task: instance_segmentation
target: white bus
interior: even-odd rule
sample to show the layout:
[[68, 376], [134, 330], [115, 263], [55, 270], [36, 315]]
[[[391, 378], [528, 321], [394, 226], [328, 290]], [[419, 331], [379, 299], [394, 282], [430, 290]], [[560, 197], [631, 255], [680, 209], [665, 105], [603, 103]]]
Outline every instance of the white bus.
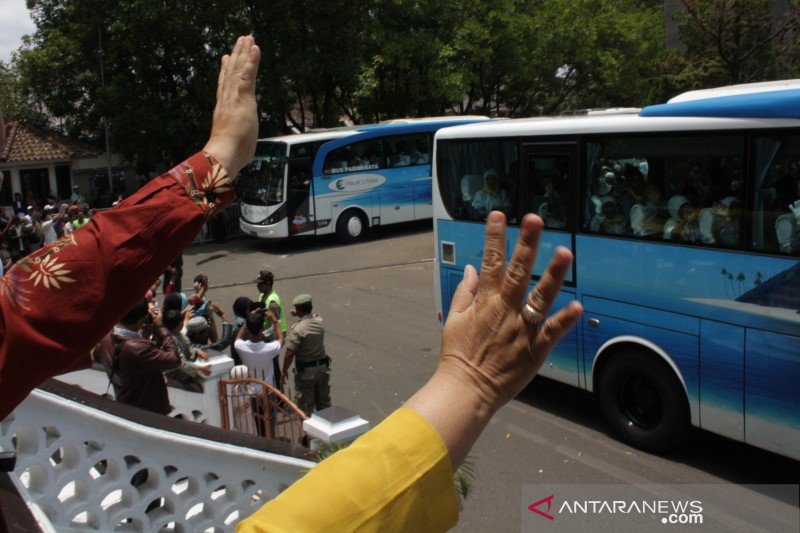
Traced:
[[259, 140], [254, 161], [243, 172], [240, 179], [241, 216], [240, 227], [248, 235], [261, 238], [278, 238], [335, 233], [344, 242], [354, 241], [364, 236], [369, 228], [381, 225], [431, 218], [431, 147], [433, 135], [439, 128], [489, 120], [485, 117], [457, 116], [440, 118], [391, 120], [385, 123]]
[[498, 175], [501, 190], [494, 194], [510, 222], [508, 243], [516, 241], [518, 221], [528, 212], [538, 213], [546, 221], [531, 286], [541, 274], [557, 245], [571, 249], [576, 261], [554, 306], [556, 310], [571, 300], [580, 300], [585, 310], [582, 321], [557, 345], [541, 369], [541, 375], [596, 393], [611, 428], [626, 442], [645, 449], [664, 450], [681, 442], [692, 425], [800, 460], [800, 155], [800, 81], [732, 87], [684, 94], [665, 104], [630, 113], [506, 121], [449, 128], [436, 133], [434, 205], [436, 307], [441, 321], [447, 315], [453, 294], [467, 264], [480, 268], [483, 250], [484, 216], [474, 206], [483, 176]]

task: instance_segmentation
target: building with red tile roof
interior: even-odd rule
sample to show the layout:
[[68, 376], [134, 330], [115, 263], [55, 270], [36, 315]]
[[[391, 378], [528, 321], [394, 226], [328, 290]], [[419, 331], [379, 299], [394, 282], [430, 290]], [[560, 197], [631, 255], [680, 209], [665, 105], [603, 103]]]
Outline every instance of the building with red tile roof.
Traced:
[[[50, 195], [60, 199], [69, 199], [76, 185], [81, 196], [90, 203], [95, 203], [97, 198], [110, 197], [111, 186], [108, 175], [108, 162], [104, 151], [82, 141], [74, 139], [52, 130], [36, 127], [16, 121], [5, 122], [0, 115], [0, 170], [3, 178], [0, 187], [0, 206], [11, 206], [15, 193], [20, 193], [26, 204], [42, 207]], [[112, 175], [122, 175], [123, 168], [118, 158], [112, 155]]]

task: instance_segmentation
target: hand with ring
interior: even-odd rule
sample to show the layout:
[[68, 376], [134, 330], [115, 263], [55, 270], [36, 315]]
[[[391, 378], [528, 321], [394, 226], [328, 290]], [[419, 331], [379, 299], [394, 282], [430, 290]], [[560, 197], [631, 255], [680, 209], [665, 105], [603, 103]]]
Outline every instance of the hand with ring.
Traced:
[[547, 268], [530, 294], [526, 297], [543, 224], [539, 216], [528, 214], [523, 218], [518, 241], [511, 259], [506, 268], [506, 218], [501, 212], [492, 212], [487, 219], [485, 245], [480, 276], [471, 265], [465, 269], [464, 276], [453, 297], [447, 321], [443, 329], [440, 364], [431, 380], [406, 403], [406, 407], [416, 410], [438, 430], [448, 448], [453, 468], [457, 468], [488, 421], [497, 410], [515, 396], [531, 381], [553, 347], [572, 327], [583, 311], [580, 303], [574, 301], [548, 317], [548, 313], [563, 283], [572, 261], [572, 252], [562, 247], [556, 249]]

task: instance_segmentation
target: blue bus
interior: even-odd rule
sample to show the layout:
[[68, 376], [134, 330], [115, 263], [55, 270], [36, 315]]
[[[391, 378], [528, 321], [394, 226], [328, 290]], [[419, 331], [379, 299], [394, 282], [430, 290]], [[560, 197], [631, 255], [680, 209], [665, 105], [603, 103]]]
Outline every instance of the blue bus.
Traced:
[[644, 450], [663, 451], [680, 444], [693, 426], [800, 460], [800, 81], [735, 86], [688, 93], [638, 112], [593, 113], [577, 116], [514, 120], [445, 129], [435, 136], [434, 217], [437, 309], [440, 321], [446, 317], [453, 294], [467, 264], [481, 268], [486, 203], [507, 213], [509, 254], [523, 213], [536, 212], [546, 221], [530, 287], [541, 274], [556, 246], [568, 247], [575, 256], [573, 267], [555, 304], [556, 309], [575, 299], [586, 309], [581, 323], [554, 349], [539, 374], [595, 393], [611, 428], [623, 440]]
[[439, 128], [490, 120], [486, 117], [468, 116], [394, 120], [383, 123], [258, 140], [255, 158], [240, 176], [240, 192], [241, 203], [240, 228], [248, 235], [261, 238], [281, 238], [335, 233], [342, 242], [351, 242], [360, 239], [372, 227], [432, 217], [431, 178], [431, 148], [433, 135]]

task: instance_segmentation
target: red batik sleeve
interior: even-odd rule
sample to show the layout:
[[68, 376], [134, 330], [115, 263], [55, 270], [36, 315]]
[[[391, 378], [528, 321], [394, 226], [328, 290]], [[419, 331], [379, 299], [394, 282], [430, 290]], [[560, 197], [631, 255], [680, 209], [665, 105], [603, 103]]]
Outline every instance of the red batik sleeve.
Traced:
[[4, 419], [25, 396], [41, 382], [70, 368], [94, 346], [133, 305], [174, 259], [196, 236], [205, 221], [231, 203], [234, 197], [232, 179], [209, 154], [198, 153], [148, 184], [112, 209], [96, 215], [85, 226], [20, 260], [0, 280], [0, 420]]

